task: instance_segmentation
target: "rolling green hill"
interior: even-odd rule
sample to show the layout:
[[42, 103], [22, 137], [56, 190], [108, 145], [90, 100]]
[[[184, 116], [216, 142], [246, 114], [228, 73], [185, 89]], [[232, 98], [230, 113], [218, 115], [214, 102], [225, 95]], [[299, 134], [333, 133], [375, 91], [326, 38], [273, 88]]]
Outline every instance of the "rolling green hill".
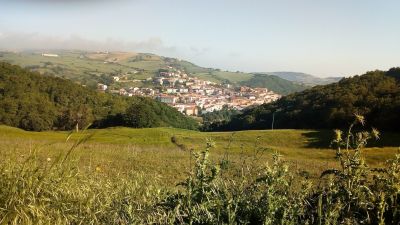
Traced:
[[0, 62], [0, 124], [4, 124], [30, 130], [72, 129], [77, 123], [81, 129], [91, 123], [99, 127], [122, 125], [134, 127], [151, 127], [168, 126], [191, 129], [195, 129], [198, 125], [194, 120], [183, 115], [173, 108], [163, 103], [158, 102], [149, 98], [115, 96], [110, 94], [102, 93], [83, 87], [68, 80], [51, 76], [42, 75], [4, 62]]
[[260, 87], [267, 88], [283, 95], [287, 95], [288, 94], [305, 90], [307, 86], [302, 85], [283, 79], [279, 78], [278, 76], [262, 74], [254, 74], [254, 76], [248, 80], [244, 81], [242, 81], [238, 84], [245, 86], [254, 87]]
[[[96, 88], [98, 83], [104, 83], [115, 89], [123, 87], [132, 87], [152, 86], [152, 82], [145, 80], [155, 76], [160, 69], [164, 69], [170, 66], [184, 70], [192, 76], [218, 83], [229, 83], [235, 85], [241, 85], [252, 84], [254, 79], [259, 80], [260, 76], [252, 73], [222, 71], [218, 69], [200, 67], [187, 61], [166, 57], [158, 56], [153, 54], [121, 52], [95, 52], [58, 50], [58, 51], [0, 52], [0, 60], [8, 63], [15, 64], [33, 71], [48, 75], [52, 75], [72, 80], [88, 87]], [[279, 94], [284, 94], [292, 93], [304, 88], [299, 85], [276, 76], [274, 79], [264, 79], [261, 86], [269, 89]], [[111, 76], [118, 76], [122, 78], [120, 82], [114, 82]], [[45, 56], [41, 54], [48, 53], [57, 54], [57, 57]]]
[[307, 85], [311, 86], [320, 85], [330, 84], [331, 83], [338, 82], [343, 77], [332, 77], [322, 78], [318, 77], [308, 74], [296, 72], [270, 72], [266, 73], [266, 74], [278, 76], [279, 77], [286, 80], [293, 81], [293, 82]]
[[274, 128], [281, 128], [311, 129], [332, 128], [342, 128], [347, 126], [351, 120], [354, 113], [364, 115], [369, 126], [375, 127], [381, 130], [394, 130], [399, 131], [400, 127], [398, 122], [400, 119], [400, 84], [399, 80], [400, 72], [400, 68], [393, 68], [388, 71], [372, 71], [360, 76], [355, 76], [351, 78], [345, 78], [337, 83], [321, 86], [317, 86], [308, 90], [286, 96], [275, 102], [270, 104], [266, 104], [246, 110], [241, 114], [233, 117], [231, 121], [217, 128], [223, 130], [264, 129], [270, 129], [274, 119]]

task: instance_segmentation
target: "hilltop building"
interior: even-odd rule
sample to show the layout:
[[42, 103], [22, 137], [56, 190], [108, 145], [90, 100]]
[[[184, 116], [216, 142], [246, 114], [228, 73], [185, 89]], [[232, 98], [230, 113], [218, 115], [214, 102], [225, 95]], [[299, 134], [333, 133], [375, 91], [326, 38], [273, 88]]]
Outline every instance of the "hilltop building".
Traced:
[[59, 57], [59, 55], [57, 54], [46, 53], [42, 53], [42, 56], [47, 57]]

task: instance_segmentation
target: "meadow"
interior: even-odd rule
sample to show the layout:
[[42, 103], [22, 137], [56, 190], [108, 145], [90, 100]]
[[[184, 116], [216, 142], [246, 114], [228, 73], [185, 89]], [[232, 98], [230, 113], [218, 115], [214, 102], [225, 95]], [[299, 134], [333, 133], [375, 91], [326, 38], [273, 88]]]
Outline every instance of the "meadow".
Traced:
[[[92, 88], [97, 88], [97, 83], [103, 83], [109, 85], [110, 88], [115, 89], [126, 87], [154, 87], [154, 83], [145, 81], [157, 75], [159, 70], [172, 66], [200, 79], [213, 82], [219, 84], [228, 82], [233, 85], [241, 85], [253, 87], [263, 87], [280, 94], [284, 95], [305, 89], [305, 87], [283, 79], [266, 75], [261, 76], [250, 73], [240, 72], [222, 71], [218, 69], [208, 68], [204, 68], [183, 60], [176, 59], [159, 56], [153, 54], [120, 52], [101, 53], [97, 52], [75, 51], [66, 51], [61, 50], [51, 52], [58, 54], [58, 57], [43, 57], [40, 51], [32, 52], [0, 52], [0, 60], [12, 64], [18, 65], [24, 68], [44, 74], [52, 75], [69, 79]], [[113, 82], [111, 76], [124, 76], [119, 82]]]
[[[120, 127], [103, 129], [92, 129], [76, 132], [30, 132], [7, 126], [0, 126], [0, 152], [2, 160], [0, 167], [1, 176], [0, 187], [3, 191], [0, 195], [0, 224], [51, 224], [56, 221], [60, 224], [129, 224], [152, 223], [162, 224], [181, 223], [204, 224], [222, 223], [233, 224], [239, 223], [244, 217], [237, 210], [232, 218], [227, 215], [215, 214], [216, 205], [210, 206], [218, 195], [217, 202], [225, 202], [219, 197], [235, 193], [238, 173], [243, 185], [250, 185], [251, 178], [259, 176], [260, 172], [256, 168], [272, 168], [280, 173], [273, 175], [279, 182], [291, 179], [282, 163], [297, 177], [305, 176], [313, 188], [321, 184], [320, 176], [323, 171], [330, 168], [340, 168], [340, 163], [335, 157], [338, 153], [330, 147], [336, 133], [328, 130], [270, 130], [227, 132], [202, 132], [171, 128], [150, 128], [136, 129]], [[394, 158], [400, 144], [400, 134], [390, 133], [383, 133], [377, 142], [368, 141], [368, 145], [362, 152], [370, 168], [386, 168], [385, 161]], [[279, 183], [279, 187], [291, 186], [302, 191], [303, 183]], [[221, 178], [228, 179], [225, 183], [213, 177], [217, 172], [215, 165], [221, 170]], [[245, 219], [249, 221], [265, 221], [257, 217]], [[201, 199], [193, 197], [195, 193], [204, 195]], [[276, 161], [278, 153], [284, 161]], [[248, 194], [252, 198], [259, 195]], [[324, 217], [323, 221], [328, 221], [329, 217]]]
[[[27, 52], [15, 53], [7, 52], [1, 53], [0, 58], [3, 61], [34, 69], [39, 72], [52, 74], [74, 80], [81, 80], [83, 79], [90, 80], [102, 74], [121, 74], [128, 73], [132, 71], [139, 71], [130, 75], [130, 79], [144, 79], [154, 77], [160, 68], [166, 68], [169, 64], [162, 57], [150, 54], [122, 53], [114, 52], [109, 54], [93, 53], [89, 53], [78, 51], [55, 51], [60, 57], [44, 57], [38, 52]], [[183, 61], [177, 61], [176, 66], [186, 68], [189, 73], [195, 72], [197, 76], [201, 79], [213, 81], [219, 83], [223, 80], [228, 80], [232, 82], [240, 81], [250, 79], [253, 75], [245, 73], [226, 72], [203, 68], [194, 65]], [[104, 63], [105, 61], [113, 63]]]

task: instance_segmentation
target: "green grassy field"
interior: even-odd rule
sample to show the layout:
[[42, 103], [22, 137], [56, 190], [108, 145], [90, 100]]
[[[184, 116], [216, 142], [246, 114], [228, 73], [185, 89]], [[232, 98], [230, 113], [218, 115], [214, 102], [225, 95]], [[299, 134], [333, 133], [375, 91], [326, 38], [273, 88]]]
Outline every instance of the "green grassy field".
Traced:
[[[342, 215], [335, 208], [343, 208], [340, 202], [347, 201], [346, 195], [339, 195], [340, 201], [332, 204], [325, 201], [321, 207], [313, 200], [324, 185], [329, 185], [331, 181], [325, 178], [320, 178], [321, 172], [330, 168], [340, 168], [334, 152], [329, 146], [333, 131], [299, 130], [249, 131], [209, 133], [170, 128], [157, 128], [133, 129], [124, 127], [82, 131], [72, 133], [68, 132], [30, 132], [8, 126], [0, 126], [0, 224], [188, 224], [190, 220], [215, 221], [209, 224], [230, 223], [228, 217], [220, 217], [218, 212], [233, 213], [235, 221], [240, 221], [250, 214], [257, 217], [261, 211], [267, 215], [264, 220], [279, 219], [276, 213], [283, 211], [289, 214], [284, 220], [301, 222], [303, 217], [291, 217], [298, 214], [297, 207], [308, 210], [303, 201], [311, 202], [313, 209], [301, 213], [326, 221], [330, 220], [330, 215]], [[383, 133], [382, 139], [362, 151], [370, 168], [382, 167], [385, 161], [394, 157], [398, 150], [400, 134]], [[358, 182], [357, 169], [352, 175], [339, 180], [328, 193], [336, 193], [336, 187], [351, 182]], [[204, 150], [211, 137], [216, 147], [210, 149], [210, 157], [206, 159], [205, 155], [194, 156], [193, 152]], [[385, 184], [390, 186], [383, 189], [390, 194], [399, 182], [391, 183], [390, 173], [382, 181], [388, 180]], [[211, 178], [215, 164], [219, 164], [221, 169], [216, 178]], [[357, 196], [363, 189], [356, 185], [349, 191]], [[276, 152], [283, 155], [284, 164], [280, 164], [274, 157]], [[191, 188], [177, 185], [182, 182], [188, 183], [195, 176]], [[374, 199], [380, 189], [375, 187], [371, 204], [379, 205]], [[317, 206], [329, 210], [323, 215], [317, 213]], [[268, 195], [271, 202], [266, 205], [263, 195]], [[265, 184], [260, 180], [265, 174], [268, 178]], [[241, 212], [231, 211], [231, 203]], [[367, 184], [373, 189], [374, 181]], [[395, 173], [398, 164], [393, 162]], [[389, 195], [387, 202], [395, 195]], [[198, 198], [201, 194], [206, 198]], [[351, 201], [358, 202], [360, 198]], [[372, 207], [371, 213], [376, 213]], [[77, 145], [82, 140], [87, 140]]]
[[[257, 150], [257, 163], [264, 164], [270, 160], [272, 154], [276, 151], [283, 155], [286, 160], [298, 169], [306, 170], [315, 176], [318, 176], [322, 168], [335, 167], [334, 150], [330, 149], [330, 141], [333, 136], [333, 131], [297, 130], [276, 130], [228, 132], [201, 132], [170, 128], [148, 128], [140, 129], [122, 128], [94, 129], [86, 131], [86, 134], [75, 134], [69, 142], [65, 143], [69, 132], [30, 132], [6, 126], [0, 126], [0, 137], [1, 155], [6, 156], [27, 155], [30, 149], [39, 148], [43, 157], [54, 157], [61, 152], [66, 151], [71, 141], [75, 140], [83, 135], [92, 135], [87, 142], [74, 152], [73, 156], [79, 158], [80, 163], [84, 168], [90, 162], [100, 166], [105, 171], [112, 173], [117, 173], [132, 169], [138, 172], [143, 172], [149, 175], [159, 177], [171, 187], [184, 177], [189, 170], [191, 151], [199, 151], [205, 148], [206, 138], [211, 138], [217, 146], [211, 151], [211, 157], [216, 163], [227, 155], [231, 160], [237, 163], [249, 157], [253, 157]], [[400, 140], [400, 134], [384, 133], [381, 139], [366, 149], [366, 158], [369, 165], [378, 167], [397, 152]]]
[[85, 57], [85, 52], [72, 52], [64, 51], [62, 52], [57, 52], [60, 57], [43, 57], [40, 52], [29, 53], [25, 52], [19, 53], [2, 53], [0, 60], [6, 61], [10, 63], [19, 65], [23, 67], [27, 67], [38, 66], [37, 71], [41, 72], [45, 72], [59, 76], [64, 76], [67, 78], [76, 80], [81, 79], [88, 78], [88, 74], [104, 73], [108, 74], [113, 73], [125, 73], [133, 70], [142, 69], [148, 69], [147, 61], [140, 63], [123, 63], [127, 60], [124, 60], [120, 63], [104, 63], [104, 61], [99, 59], [93, 59]]
[[234, 83], [251, 79], [253, 76], [252, 74], [239, 72], [239, 73], [234, 72], [222, 71], [211, 71], [213, 72], [200, 73], [196, 73], [193, 75], [197, 77], [200, 79], [208, 80], [217, 83], [221, 83], [226, 80], [227, 80]]

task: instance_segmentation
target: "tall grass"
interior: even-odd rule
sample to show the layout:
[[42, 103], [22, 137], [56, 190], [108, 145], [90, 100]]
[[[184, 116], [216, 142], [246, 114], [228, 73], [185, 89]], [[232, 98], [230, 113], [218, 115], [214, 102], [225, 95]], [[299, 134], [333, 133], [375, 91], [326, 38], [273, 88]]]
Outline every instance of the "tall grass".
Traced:
[[336, 145], [336, 158], [340, 166], [323, 171], [319, 180], [314, 184], [301, 173], [296, 176], [276, 151], [273, 155], [273, 163], [261, 168], [255, 168], [250, 164], [243, 163], [236, 176], [226, 177], [221, 175], [219, 165], [210, 163], [208, 156], [212, 144], [208, 144], [206, 150], [195, 155], [196, 161], [195, 167], [186, 181], [182, 183], [184, 189], [167, 197], [162, 204], [165, 211], [175, 213], [175, 223], [196, 224], [399, 224], [400, 218], [400, 154], [396, 155], [394, 159], [387, 161], [387, 167], [379, 169], [370, 169], [363, 158], [363, 149], [372, 138], [379, 138], [379, 132], [373, 128], [371, 132], [352, 130], [358, 125], [364, 126], [364, 118], [357, 114], [346, 134], [338, 130], [332, 144]]
[[[156, 178], [137, 170], [127, 168], [110, 173], [102, 166], [95, 162], [88, 167], [82, 167], [75, 154], [84, 149], [84, 143], [90, 136], [81, 131], [76, 138], [69, 138], [68, 149], [60, 153], [47, 156], [40, 154], [41, 149], [31, 149], [27, 155], [7, 155], [0, 163], [0, 224], [398, 224], [400, 220], [400, 155], [386, 162], [386, 167], [370, 168], [364, 158], [364, 148], [369, 141], [379, 138], [379, 132], [374, 129], [368, 132], [361, 129], [364, 124], [363, 116], [356, 115], [354, 122], [346, 132], [337, 130], [332, 145], [336, 148], [335, 160], [338, 162], [331, 167], [321, 171], [319, 178], [311, 177], [309, 172], [285, 160], [278, 151], [260, 146], [256, 139], [252, 151], [243, 146], [239, 157], [230, 155], [229, 144], [221, 158], [213, 158], [214, 142], [208, 139], [204, 151], [192, 153], [192, 149], [180, 148], [181, 156], [190, 156], [187, 160], [190, 167], [187, 177], [174, 188], [167, 188]], [[263, 155], [272, 153], [272, 160], [267, 162]], [[175, 144], [180, 145], [180, 138], [172, 137]], [[230, 139], [234, 141], [236, 137], [232, 135]]]
[[13, 158], [3, 161], [0, 165], [0, 224], [121, 224], [144, 223], [162, 222], [163, 217], [159, 217], [152, 207], [157, 203], [158, 197], [162, 194], [155, 181], [146, 178], [143, 174], [131, 172], [109, 175], [102, 173], [102, 167], [95, 167], [90, 174], [81, 170], [76, 161], [71, 159], [70, 154], [78, 149], [89, 136], [82, 136], [66, 151], [54, 158], [40, 158], [37, 153], [38, 149], [33, 149], [24, 159]]

